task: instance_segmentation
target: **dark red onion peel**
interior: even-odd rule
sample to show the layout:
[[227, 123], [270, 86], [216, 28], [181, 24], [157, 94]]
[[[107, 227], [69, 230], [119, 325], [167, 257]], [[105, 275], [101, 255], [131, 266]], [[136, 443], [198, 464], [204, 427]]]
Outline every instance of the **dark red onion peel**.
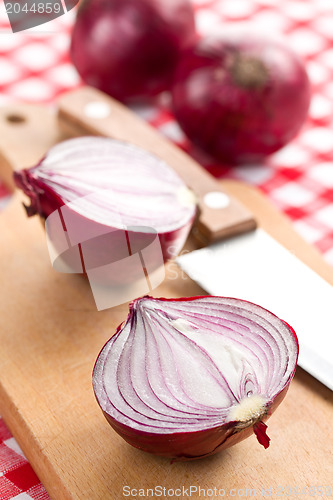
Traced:
[[[104, 266], [112, 262], [116, 263], [116, 270], [112, 278], [116, 282], [130, 281], [135, 279], [136, 267], [132, 269], [130, 262], [120, 273], [117, 263], [128, 256], [146, 250], [150, 271], [179, 253], [190, 231], [196, 212], [196, 201], [193, 194], [173, 170], [163, 161], [136, 146], [108, 138], [96, 137], [81, 137], [62, 142], [52, 148], [37, 166], [24, 170], [15, 172], [14, 177], [16, 183], [32, 201], [26, 209], [29, 216], [37, 214], [46, 219], [52, 238], [52, 242], [63, 259], [71, 266], [74, 260], [73, 249], [81, 256], [82, 272]], [[64, 231], [72, 246], [68, 251], [64, 252]], [[160, 245], [151, 245], [157, 235]], [[54, 220], [54, 213], [58, 219]]]
[[146, 296], [132, 302], [127, 320], [119, 326], [115, 334], [105, 345], [98, 356], [93, 372], [93, 386], [96, 397], [104, 415], [115, 431], [133, 446], [148, 452], [181, 460], [194, 459], [210, 455], [233, 445], [255, 432], [258, 440], [266, 449], [269, 444], [265, 421], [280, 403], [285, 395], [295, 372], [298, 355], [298, 341], [295, 333], [290, 326], [270, 312], [257, 305], [239, 299], [208, 296], [177, 299], [158, 299]]
[[83, 0], [78, 11], [71, 38], [71, 55], [74, 66], [85, 82], [122, 101], [156, 95], [170, 86], [174, 69], [181, 51], [195, 40], [195, 31], [193, 7], [190, 0]]
[[249, 163], [259, 161], [281, 148], [297, 135], [306, 118], [310, 101], [310, 83], [303, 63], [290, 49], [285, 43], [248, 31], [231, 29], [220, 34], [203, 38], [183, 54], [176, 70], [172, 92], [174, 113], [181, 127], [193, 143], [220, 161], [235, 163]]

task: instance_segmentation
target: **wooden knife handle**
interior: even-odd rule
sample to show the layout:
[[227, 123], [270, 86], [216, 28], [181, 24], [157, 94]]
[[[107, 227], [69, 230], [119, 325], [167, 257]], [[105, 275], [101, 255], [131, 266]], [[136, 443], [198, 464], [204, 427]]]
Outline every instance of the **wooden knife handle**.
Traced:
[[196, 162], [180, 149], [165, 138], [157, 131], [128, 108], [105, 94], [91, 87], [82, 87], [77, 90], [71, 91], [61, 96], [58, 101], [58, 118], [61, 131], [70, 136], [97, 135], [110, 137], [132, 143], [158, 156], [171, 166], [194, 192], [198, 198], [199, 214], [193, 233], [205, 243], [209, 243], [236, 234], [251, 230], [256, 227], [256, 222], [252, 214], [240, 203], [222, 190], [219, 183]]

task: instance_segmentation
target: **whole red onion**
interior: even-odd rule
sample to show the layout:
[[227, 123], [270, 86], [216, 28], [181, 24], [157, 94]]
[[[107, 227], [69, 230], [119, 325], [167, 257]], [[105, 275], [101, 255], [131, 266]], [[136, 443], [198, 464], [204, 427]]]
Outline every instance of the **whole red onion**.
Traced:
[[93, 386], [97, 400], [108, 422], [131, 445], [148, 452], [181, 460], [201, 458], [231, 446], [255, 433], [260, 444], [267, 448], [270, 440], [267, 435], [265, 422], [282, 400], [286, 393], [295, 371], [298, 355], [298, 343], [296, 335], [292, 328], [269, 311], [247, 301], [231, 298], [207, 296], [178, 299], [156, 299], [148, 296], [132, 301], [127, 321], [119, 326], [115, 334], [104, 346], [97, 359], [93, 373]]
[[103, 91], [121, 101], [155, 95], [169, 87], [174, 69], [179, 57], [180, 51], [193, 42], [195, 36], [194, 15], [190, 0], [83, 0], [77, 14], [77, 18], [72, 32], [71, 49], [72, 60], [78, 72], [86, 83]]
[[234, 163], [255, 162], [276, 151], [295, 137], [306, 118], [310, 100], [310, 89], [309, 80], [302, 61], [284, 44], [249, 32], [230, 30], [226, 34], [216, 35], [200, 39], [193, 48], [186, 51], [179, 62], [172, 91], [174, 112], [179, 123], [187, 135], [193, 142], [218, 160]]

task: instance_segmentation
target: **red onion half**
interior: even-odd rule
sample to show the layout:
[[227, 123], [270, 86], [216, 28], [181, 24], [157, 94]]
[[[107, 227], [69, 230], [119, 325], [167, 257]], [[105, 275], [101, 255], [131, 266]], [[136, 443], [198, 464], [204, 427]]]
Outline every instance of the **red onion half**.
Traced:
[[251, 33], [237, 32], [231, 29], [228, 33], [202, 38], [195, 46], [183, 55], [176, 71], [173, 89], [173, 104], [175, 116], [186, 134], [193, 142], [218, 160], [234, 163], [248, 163], [258, 161], [276, 151], [293, 139], [300, 129], [307, 116], [310, 99], [310, 87], [308, 77], [302, 62], [285, 44]]
[[83, 80], [88, 84], [97, 88], [122, 101], [137, 98], [153, 96], [168, 88], [171, 82], [173, 72], [181, 51], [195, 39], [195, 30], [193, 9], [190, 0], [84, 0], [79, 9], [72, 34], [71, 53], [73, 63]]
[[[53, 147], [37, 166], [14, 173], [16, 185], [31, 199], [31, 204], [26, 209], [29, 216], [37, 214], [46, 219], [52, 243], [65, 259], [63, 231], [73, 247], [78, 245], [84, 271], [104, 266], [112, 262], [116, 262], [147, 248], [147, 258], [145, 262], [149, 272], [179, 253], [190, 231], [196, 212], [196, 202], [194, 196], [170, 166], [153, 155], [133, 145], [107, 138], [97, 137], [81, 137], [62, 142]], [[130, 263], [124, 267], [124, 272], [120, 273], [117, 265], [113, 278], [116, 282], [125, 279], [129, 281], [135, 279]], [[69, 267], [74, 258], [71, 247], [66, 255]], [[59, 209], [61, 223], [60, 225], [58, 212], [56, 220], [50, 215]], [[158, 247], [149, 245], [156, 239], [156, 234], [160, 243]]]
[[93, 386], [97, 400], [108, 422], [131, 445], [148, 452], [181, 460], [204, 457], [231, 446], [255, 432], [260, 443], [266, 448], [269, 444], [264, 421], [269, 417], [284, 397], [295, 371], [298, 355], [298, 343], [296, 335], [292, 328], [273, 314], [259, 306], [240, 299], [206, 296], [180, 299], [159, 299], [145, 297], [132, 301], [127, 321], [118, 327], [116, 334], [107, 342], [98, 357], [93, 372]]

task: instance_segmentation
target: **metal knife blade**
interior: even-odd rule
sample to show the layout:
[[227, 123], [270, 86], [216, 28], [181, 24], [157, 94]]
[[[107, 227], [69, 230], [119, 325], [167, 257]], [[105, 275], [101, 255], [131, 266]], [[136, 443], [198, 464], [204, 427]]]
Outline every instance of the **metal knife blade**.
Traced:
[[179, 256], [176, 261], [186, 274], [210, 294], [241, 298], [258, 304], [270, 310], [290, 324], [296, 330], [300, 344], [299, 365], [327, 386], [333, 391], [333, 287], [293, 254], [260, 228], [254, 231], [215, 243], [210, 246]]

